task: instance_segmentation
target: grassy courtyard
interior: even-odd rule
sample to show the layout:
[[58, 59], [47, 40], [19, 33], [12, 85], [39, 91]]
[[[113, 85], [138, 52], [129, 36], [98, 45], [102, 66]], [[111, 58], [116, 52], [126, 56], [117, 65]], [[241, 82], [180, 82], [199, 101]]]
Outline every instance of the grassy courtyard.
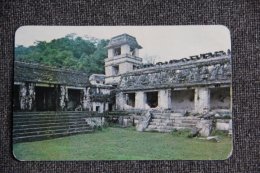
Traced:
[[91, 134], [83, 134], [67, 137], [49, 140], [35, 142], [19, 143], [13, 145], [13, 151], [16, 158], [25, 161], [43, 161], [54, 160], [58, 161], [65, 160], [222, 160], [227, 158], [232, 148], [232, 139], [224, 136], [220, 136], [220, 144], [212, 141], [206, 141], [194, 138], [191, 139], [180, 136], [175, 136], [169, 133], [141, 132], [136, 132], [134, 127], [124, 128], [110, 128], [112, 127], [104, 129], [103, 131], [97, 131]]

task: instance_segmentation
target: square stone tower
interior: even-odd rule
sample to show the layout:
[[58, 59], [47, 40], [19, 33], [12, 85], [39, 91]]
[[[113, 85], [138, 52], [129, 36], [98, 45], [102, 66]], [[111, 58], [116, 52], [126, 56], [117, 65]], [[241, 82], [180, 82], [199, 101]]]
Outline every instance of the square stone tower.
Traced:
[[134, 70], [137, 66], [141, 65], [142, 61], [142, 59], [138, 57], [139, 55], [139, 49], [143, 48], [137, 43], [136, 38], [127, 34], [124, 34], [111, 38], [109, 44], [104, 48], [108, 50], [108, 58], [105, 59], [105, 70], [106, 76], [105, 83], [108, 84], [113, 85], [117, 85], [120, 79], [120, 75]]

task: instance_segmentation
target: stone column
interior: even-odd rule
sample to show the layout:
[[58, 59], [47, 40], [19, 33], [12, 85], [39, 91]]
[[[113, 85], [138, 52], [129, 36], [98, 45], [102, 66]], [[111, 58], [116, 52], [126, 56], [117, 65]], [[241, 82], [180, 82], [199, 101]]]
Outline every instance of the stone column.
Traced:
[[116, 109], [119, 110], [123, 110], [124, 109], [124, 105], [126, 104], [125, 94], [121, 92], [119, 93], [117, 93], [116, 96]]
[[27, 88], [25, 83], [22, 83], [20, 87], [19, 95], [20, 101], [20, 106], [21, 110], [26, 110], [27, 108]]
[[61, 110], [65, 110], [66, 106], [66, 102], [65, 97], [67, 100], [66, 95], [66, 87], [64, 86], [60, 86], [60, 106]]
[[121, 54], [129, 54], [130, 52], [130, 45], [126, 44], [125, 44], [121, 46]]
[[166, 109], [170, 108], [170, 104], [171, 100], [169, 96], [170, 96], [169, 93], [170, 93], [169, 90], [165, 89], [166, 90], [159, 90], [158, 93], [158, 106], [164, 109]]
[[135, 108], [140, 109], [144, 109], [145, 107], [146, 102], [147, 98], [146, 94], [144, 92], [140, 91], [138, 92], [136, 92], [135, 97]]
[[115, 49], [111, 48], [109, 49], [108, 50], [108, 58], [110, 58], [114, 56], [114, 50]]
[[89, 102], [88, 104], [89, 100], [88, 96], [89, 94], [86, 88], [84, 89], [83, 90], [83, 97], [82, 104], [83, 110], [87, 110], [88, 108]]
[[135, 48], [134, 52], [135, 50], [135, 54], [134, 55], [138, 57], [139, 55], [139, 49], [137, 48]]
[[199, 113], [205, 113], [209, 111], [210, 107], [210, 92], [209, 88], [205, 87], [197, 87], [195, 90], [195, 110]]
[[28, 110], [33, 110], [35, 106], [35, 84], [34, 83], [30, 83], [29, 85], [28, 92], [28, 102], [27, 100], [28, 104]]

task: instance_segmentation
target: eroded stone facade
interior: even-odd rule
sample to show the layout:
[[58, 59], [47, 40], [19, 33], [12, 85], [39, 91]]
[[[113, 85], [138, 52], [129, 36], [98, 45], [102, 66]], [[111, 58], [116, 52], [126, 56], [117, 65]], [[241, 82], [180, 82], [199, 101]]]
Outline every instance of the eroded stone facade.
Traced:
[[159, 62], [155, 64], [142, 64], [142, 58], [139, 57], [139, 51], [142, 47], [137, 43], [136, 38], [127, 34], [123, 34], [112, 38], [109, 44], [105, 47], [108, 51], [108, 56], [105, 60], [105, 75], [101, 74], [94, 74], [90, 76], [84, 73], [74, 71], [55, 67], [49, 67], [38, 64], [15, 62], [14, 78], [15, 82], [14, 93], [15, 93], [14, 108], [20, 111], [63, 111], [67, 110], [74, 111], [93, 111], [102, 112], [112, 110], [158, 110], [162, 111], [167, 110], [185, 110], [200, 113], [206, 113], [216, 109], [231, 109], [231, 64], [230, 51], [220, 51], [213, 53], [200, 54], [199, 56], [193, 56], [179, 60], [171, 60], [168, 62]]
[[[123, 110], [143, 109], [144, 110], [150, 109], [165, 110], [165, 109], [172, 110], [186, 110], [205, 114], [213, 109], [231, 109], [231, 57], [229, 49], [227, 52], [221, 51], [213, 53], [200, 54], [199, 56], [192, 56], [178, 60], [171, 60], [168, 62], [159, 62], [155, 65], [151, 64], [141, 64], [142, 60], [138, 56], [138, 54], [131, 53], [131, 48], [139, 49], [141, 46], [137, 42], [135, 38], [124, 33], [123, 35], [112, 38], [109, 44], [106, 48], [108, 49], [108, 57], [105, 61], [106, 74], [105, 79], [106, 84], [113, 85], [117, 88], [116, 101], [116, 108]], [[116, 51], [120, 52], [120, 54], [112, 53]]]

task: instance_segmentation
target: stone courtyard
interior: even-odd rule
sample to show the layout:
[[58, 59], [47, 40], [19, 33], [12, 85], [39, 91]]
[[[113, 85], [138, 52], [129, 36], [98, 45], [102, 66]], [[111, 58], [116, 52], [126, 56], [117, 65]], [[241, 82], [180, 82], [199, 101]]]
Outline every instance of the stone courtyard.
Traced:
[[[89, 118], [94, 118], [101, 125], [106, 121], [114, 120], [121, 125], [135, 125], [139, 131], [148, 131], [155, 130], [161, 132], [169, 132], [173, 129], [181, 129], [188, 128], [192, 129], [196, 127], [206, 136], [210, 135], [213, 120], [217, 129], [231, 132], [232, 128], [232, 122], [230, 118], [232, 114], [231, 65], [231, 57], [230, 50], [205, 53], [178, 60], [170, 60], [166, 62], [158, 62], [155, 64], [144, 64], [139, 56], [139, 52], [142, 48], [138, 43], [135, 37], [125, 34], [111, 38], [110, 42], [105, 48], [108, 52], [108, 56], [105, 60], [105, 74], [93, 74], [90, 76], [84, 73], [57, 67], [45, 66], [40, 64], [28, 63], [16, 61], [14, 65], [14, 99], [13, 103], [14, 115], [14, 119], [20, 113], [27, 120], [26, 112], [41, 112], [54, 111], [53, 115], [58, 113], [77, 112], [81, 112], [83, 118], [89, 126], [91, 123]], [[15, 125], [21, 134], [23, 132], [17, 127], [22, 116], [17, 121]], [[39, 120], [38, 123], [42, 125], [44, 123]], [[63, 125], [65, 129], [71, 127]], [[29, 121], [24, 122], [30, 125]], [[229, 119], [222, 120], [223, 117]], [[25, 129], [23, 133], [27, 133]]]

